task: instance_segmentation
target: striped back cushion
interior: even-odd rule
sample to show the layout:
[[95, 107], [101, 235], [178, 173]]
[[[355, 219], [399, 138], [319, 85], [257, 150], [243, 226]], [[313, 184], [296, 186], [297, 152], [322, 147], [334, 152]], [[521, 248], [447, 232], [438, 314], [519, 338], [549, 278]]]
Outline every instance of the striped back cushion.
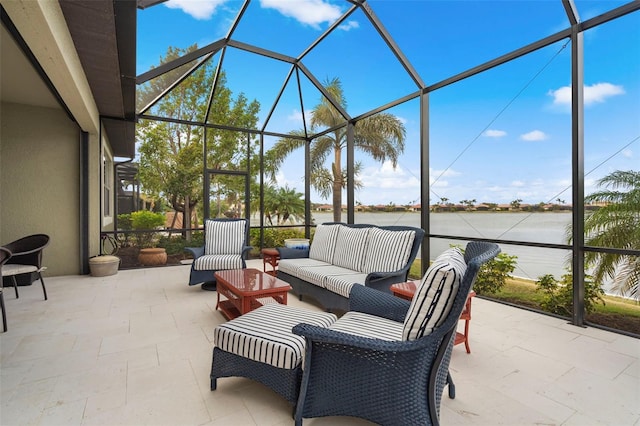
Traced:
[[337, 238], [342, 226], [337, 224], [331, 225], [323, 225], [321, 224], [316, 227], [315, 233], [310, 247], [309, 258], [323, 261], [328, 263], [332, 263], [334, 255], [335, 247]]
[[463, 253], [457, 248], [450, 248], [437, 257], [425, 274], [414, 296], [404, 323], [403, 340], [414, 340], [429, 334], [445, 320], [451, 308], [466, 269]]
[[408, 230], [404, 231], [394, 231], [377, 228], [372, 228], [369, 234], [368, 245], [362, 271], [367, 273], [376, 272], [392, 272], [403, 268], [408, 261], [415, 236], [415, 231]]
[[371, 228], [351, 228], [344, 225], [338, 234], [332, 264], [357, 271], [361, 271], [366, 251], [366, 246], [369, 233]]
[[207, 220], [205, 227], [205, 255], [230, 254], [241, 254], [245, 239], [245, 232], [246, 220]]

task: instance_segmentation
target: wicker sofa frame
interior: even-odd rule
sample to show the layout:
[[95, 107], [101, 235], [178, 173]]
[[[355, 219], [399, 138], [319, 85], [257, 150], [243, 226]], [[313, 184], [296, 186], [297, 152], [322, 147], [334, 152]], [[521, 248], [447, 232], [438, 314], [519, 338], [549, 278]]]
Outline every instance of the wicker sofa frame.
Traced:
[[[367, 275], [364, 286], [385, 292], [390, 293], [390, 286], [396, 283], [403, 282], [407, 280], [410, 267], [415, 259], [425, 234], [424, 230], [415, 227], [398, 225], [388, 226], [380, 226], [368, 224], [348, 224], [336, 222], [328, 222], [323, 225], [339, 224], [351, 228], [378, 228], [391, 231], [414, 231], [415, 235], [408, 260], [402, 269], [391, 272], [372, 272]], [[277, 277], [289, 283], [294, 293], [302, 300], [304, 295], [314, 299], [329, 311], [349, 311], [349, 298], [333, 292], [325, 288], [318, 286], [298, 277], [282, 271], [277, 271]], [[309, 250], [278, 248], [280, 259], [309, 257]]]

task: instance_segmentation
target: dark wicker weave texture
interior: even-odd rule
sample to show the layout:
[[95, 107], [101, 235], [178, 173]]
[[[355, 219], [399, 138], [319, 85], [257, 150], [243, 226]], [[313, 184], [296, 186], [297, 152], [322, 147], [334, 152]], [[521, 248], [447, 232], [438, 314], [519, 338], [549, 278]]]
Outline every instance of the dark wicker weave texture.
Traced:
[[[496, 243], [470, 242], [465, 249], [467, 268], [452, 308], [445, 322], [429, 335], [413, 341], [386, 341], [360, 337], [302, 323], [293, 328], [293, 332], [306, 338], [306, 352], [304, 372], [296, 412], [296, 425], [302, 425], [302, 418], [342, 415], [359, 417], [384, 425], [439, 424], [439, 410], [442, 393], [446, 383], [455, 329], [467, 297], [481, 265], [496, 256], [500, 250]], [[404, 319], [402, 307], [409, 304], [398, 302], [398, 298], [363, 286], [354, 286], [350, 295], [351, 309], [369, 313], [398, 321]]]
[[215, 347], [213, 351], [212, 371], [210, 375], [211, 383], [211, 390], [215, 390], [217, 378], [226, 377], [245, 377], [262, 383], [277, 392], [293, 405], [295, 405], [297, 400], [302, 373], [301, 364], [294, 369], [281, 369], [227, 352]]

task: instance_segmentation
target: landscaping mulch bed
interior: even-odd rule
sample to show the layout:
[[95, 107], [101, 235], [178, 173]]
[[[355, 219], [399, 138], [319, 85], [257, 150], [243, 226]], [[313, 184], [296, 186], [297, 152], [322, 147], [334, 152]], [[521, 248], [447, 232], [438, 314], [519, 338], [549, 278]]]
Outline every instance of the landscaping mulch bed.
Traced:
[[[135, 247], [121, 247], [115, 255], [121, 259], [120, 269], [143, 268], [154, 267], [152, 266], [145, 266], [141, 265], [138, 261], [139, 248]], [[161, 266], [174, 265], [180, 265], [182, 260], [189, 258], [187, 254], [169, 255], [167, 257], [167, 261], [166, 265]]]

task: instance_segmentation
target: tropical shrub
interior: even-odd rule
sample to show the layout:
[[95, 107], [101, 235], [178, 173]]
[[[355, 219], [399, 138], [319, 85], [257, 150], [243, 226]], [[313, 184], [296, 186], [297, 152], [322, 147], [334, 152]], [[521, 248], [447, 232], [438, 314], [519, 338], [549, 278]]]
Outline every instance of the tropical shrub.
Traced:
[[[573, 311], [573, 288], [572, 283], [573, 279], [572, 274], [568, 273], [563, 275], [559, 282], [552, 274], [547, 274], [539, 277], [535, 284], [539, 290], [543, 292], [544, 298], [541, 303], [541, 307], [546, 311], [564, 316], [571, 316]], [[585, 275], [584, 285], [585, 283], [584, 309], [586, 313], [590, 313], [594, 312], [596, 303], [600, 302], [604, 305], [605, 303], [603, 297], [604, 293], [601, 287], [594, 282], [591, 276]]]
[[517, 256], [508, 254], [501, 252], [493, 259], [485, 264], [481, 267], [475, 282], [473, 288], [478, 294], [494, 294], [500, 291], [505, 284], [507, 279], [515, 269]]
[[185, 251], [185, 247], [200, 247], [204, 246], [204, 232], [193, 232], [192, 235], [191, 241], [187, 241], [182, 235], [176, 236], [161, 236], [156, 246], [165, 248], [168, 255], [177, 255], [181, 254], [188, 255]]
[[[263, 247], [284, 247], [284, 239], [295, 238], [305, 238], [304, 231], [300, 228], [264, 228], [264, 243]], [[259, 250], [260, 246], [260, 229], [250, 229], [250, 245], [254, 247], [254, 250]]]
[[[473, 289], [476, 293], [486, 295], [494, 295], [502, 289], [510, 275], [515, 269], [517, 256], [513, 255], [509, 255], [504, 252], [500, 252], [495, 258], [481, 266], [474, 284]], [[457, 245], [453, 245], [450, 247], [458, 247], [464, 254], [464, 248]]]
[[[160, 213], [156, 213], [146, 210], [142, 210], [131, 213], [131, 223], [133, 230], [140, 231], [148, 231], [153, 230], [165, 224], [165, 216]], [[136, 242], [140, 248], [147, 248], [155, 246], [154, 242], [155, 232], [151, 231], [152, 232], [138, 232], [135, 234]]]

